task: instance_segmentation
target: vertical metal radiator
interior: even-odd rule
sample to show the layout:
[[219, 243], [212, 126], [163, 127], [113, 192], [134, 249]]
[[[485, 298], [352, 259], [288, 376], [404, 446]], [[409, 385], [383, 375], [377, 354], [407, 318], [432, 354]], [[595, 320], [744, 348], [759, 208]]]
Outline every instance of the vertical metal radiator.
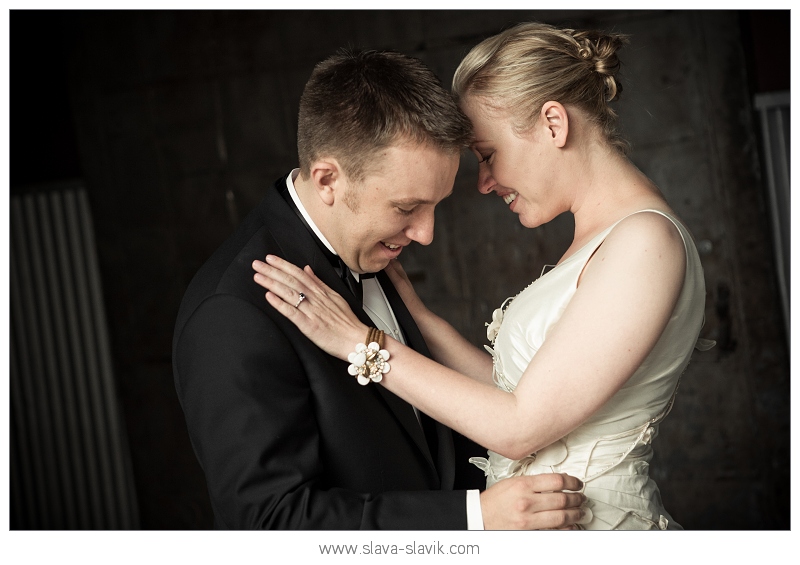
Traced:
[[139, 526], [128, 446], [116, 391], [90, 211], [85, 191], [81, 187], [11, 198], [10, 215], [10, 497], [11, 529], [133, 529]]
[[791, 234], [790, 221], [791, 210], [790, 205], [790, 93], [786, 91], [770, 93], [758, 94], [755, 98], [755, 106], [759, 113], [760, 117], [769, 204], [779, 288], [787, 338], [790, 339], [790, 239]]

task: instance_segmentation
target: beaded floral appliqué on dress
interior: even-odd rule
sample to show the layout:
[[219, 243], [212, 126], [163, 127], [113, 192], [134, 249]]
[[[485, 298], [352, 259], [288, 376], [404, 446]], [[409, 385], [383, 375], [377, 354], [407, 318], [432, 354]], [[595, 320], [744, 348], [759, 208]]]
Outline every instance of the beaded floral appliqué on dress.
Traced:
[[492, 378], [497, 387], [506, 392], [513, 392], [516, 386], [503, 375], [502, 364], [493, 347], [501, 326], [506, 308], [515, 297], [509, 297], [502, 303], [500, 307], [494, 310], [492, 314], [492, 321], [484, 324], [487, 326], [487, 337], [492, 346], [484, 345], [484, 347], [491, 355], [493, 359], [493, 371]]

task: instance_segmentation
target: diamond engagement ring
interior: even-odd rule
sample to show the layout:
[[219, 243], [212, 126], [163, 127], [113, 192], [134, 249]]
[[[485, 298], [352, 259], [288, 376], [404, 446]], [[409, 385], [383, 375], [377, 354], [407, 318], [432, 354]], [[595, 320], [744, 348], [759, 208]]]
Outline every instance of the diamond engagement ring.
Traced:
[[297, 303], [295, 304], [295, 308], [298, 308], [300, 304], [306, 297], [304, 293], [300, 292], [299, 295], [299, 297]]

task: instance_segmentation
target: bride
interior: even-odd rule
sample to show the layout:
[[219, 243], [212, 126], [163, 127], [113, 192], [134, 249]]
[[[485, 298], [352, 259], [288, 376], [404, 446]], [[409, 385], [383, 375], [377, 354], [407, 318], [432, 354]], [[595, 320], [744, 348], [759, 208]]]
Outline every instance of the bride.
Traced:
[[487, 458], [472, 458], [487, 476], [487, 486], [514, 475], [563, 472], [582, 479], [590, 513], [582, 527], [589, 529], [680, 529], [663, 505], [658, 488], [649, 475], [653, 439], [673, 403], [678, 384], [695, 347], [706, 348], [714, 343], [697, 338], [703, 323], [705, 292], [702, 267], [691, 236], [653, 183], [626, 158], [627, 145], [615, 131], [615, 114], [609, 104], [620, 92], [617, 52], [626, 41], [624, 36], [557, 28], [526, 22], [482, 42], [467, 55], [455, 73], [452, 91], [474, 127], [471, 149], [479, 161], [478, 191], [500, 196], [525, 227], [535, 228], [568, 211], [574, 215], [574, 239], [556, 266], [497, 308], [488, 327], [489, 355], [467, 342], [455, 329], [424, 306], [396, 260], [386, 269], [423, 333], [437, 363], [358, 321], [343, 300], [312, 274], [273, 256], [254, 263], [256, 281], [268, 290], [266, 299], [326, 352], [351, 362], [350, 373], [364, 383], [375, 381], [443, 423], [489, 449]]

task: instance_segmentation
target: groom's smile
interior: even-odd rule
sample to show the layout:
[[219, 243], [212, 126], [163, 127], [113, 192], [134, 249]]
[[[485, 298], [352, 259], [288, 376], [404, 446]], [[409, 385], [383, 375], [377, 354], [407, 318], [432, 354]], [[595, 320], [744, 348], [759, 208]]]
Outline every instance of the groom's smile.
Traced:
[[413, 241], [425, 245], [432, 243], [434, 230], [434, 207], [451, 193], [459, 163], [459, 154], [442, 150], [429, 145], [402, 141], [380, 151], [376, 156], [376, 161], [362, 181], [348, 184], [339, 189], [348, 197], [339, 197], [332, 208], [333, 220], [330, 225], [330, 242], [351, 270], [362, 273], [381, 271]]

